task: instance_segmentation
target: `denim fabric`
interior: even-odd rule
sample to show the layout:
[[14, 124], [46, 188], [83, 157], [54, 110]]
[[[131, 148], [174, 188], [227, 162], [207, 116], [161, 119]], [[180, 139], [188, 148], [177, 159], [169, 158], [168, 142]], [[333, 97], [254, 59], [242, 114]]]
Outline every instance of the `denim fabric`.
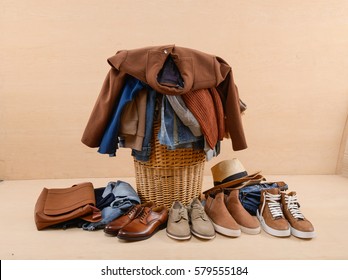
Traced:
[[153, 130], [153, 126], [154, 118], [156, 103], [156, 91], [151, 88], [147, 86], [148, 93], [146, 107], [146, 118], [145, 135], [143, 141], [142, 147], [142, 151], [137, 151], [139, 150], [132, 149], [132, 156], [134, 156], [137, 160], [142, 161], [148, 161], [150, 157], [151, 153], [151, 142]]
[[193, 134], [193, 135], [197, 137], [202, 135], [202, 132], [199, 124], [197, 120], [192, 113], [186, 106], [181, 96], [179, 95], [169, 95], [165, 97], [167, 97], [168, 101], [176, 114], [178, 117], [183, 123], [186, 126], [190, 129]]
[[162, 99], [161, 114], [161, 125], [160, 130], [158, 134], [159, 141], [161, 145], [166, 145], [168, 149], [187, 148], [192, 147], [192, 143], [199, 141], [203, 137], [198, 137], [194, 136], [189, 128], [183, 124], [181, 120], [178, 118], [168, 100], [165, 94]]
[[[278, 188], [278, 183], [260, 183], [262, 184], [258, 184], [247, 186], [246, 186], [240, 189], [239, 194], [239, 198], [241, 203], [246, 210], [252, 215], [256, 215], [257, 209], [258, 209], [260, 204], [261, 192], [264, 189]], [[288, 188], [286, 184], [282, 189], [286, 190]]]
[[109, 182], [103, 193], [102, 198], [106, 198], [113, 194], [114, 199], [108, 207], [103, 208], [101, 212], [102, 216], [102, 220], [98, 222], [91, 223], [87, 223], [83, 224], [82, 229], [91, 231], [103, 228], [110, 222], [124, 214], [131, 207], [135, 204], [139, 204], [141, 202], [136, 192], [132, 186], [126, 182], [120, 180], [116, 182]]
[[95, 191], [96, 206], [99, 210], [103, 210], [104, 208], [109, 206], [114, 200], [115, 198], [113, 194], [114, 193], [110, 193], [105, 196], [104, 193], [104, 192], [106, 188], [104, 187], [100, 188], [96, 188]]
[[121, 96], [119, 102], [115, 108], [111, 118], [109, 121], [103, 136], [99, 147], [98, 152], [102, 154], [108, 154], [111, 156], [115, 156], [118, 148], [118, 134], [119, 130], [122, 111], [125, 105], [133, 99], [140, 90], [144, 88], [144, 84], [142, 82], [131, 76], [129, 76], [126, 81], [121, 93]]
[[217, 157], [220, 153], [221, 141], [217, 141], [217, 143], [214, 149], [211, 149], [205, 139], [204, 144], [204, 149], [206, 156], [206, 161], [210, 161], [213, 157]]

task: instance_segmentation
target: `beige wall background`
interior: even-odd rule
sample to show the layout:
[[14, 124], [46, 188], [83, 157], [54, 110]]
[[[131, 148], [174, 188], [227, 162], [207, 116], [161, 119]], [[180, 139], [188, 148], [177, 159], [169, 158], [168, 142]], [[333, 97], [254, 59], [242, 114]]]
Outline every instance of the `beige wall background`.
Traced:
[[249, 172], [262, 170], [264, 174], [335, 174], [342, 147], [345, 122], [348, 114], [348, 1], [334, 0], [330, 1], [224, 0], [129, 1], [65, 0], [50, 1], [38, 0], [18, 1], [0, 0], [0, 7], [0, 66], [0, 179], [71, 178], [134, 176], [134, 169], [129, 149], [121, 149], [116, 158], [110, 158], [84, 145], [79, 141], [109, 66], [105, 60], [118, 50], [135, 48], [153, 45], [172, 44], [201, 50], [224, 58], [232, 67], [242, 100], [249, 105], [243, 120], [249, 148], [239, 152], [233, 152], [229, 139], [223, 142], [221, 155], [207, 163], [205, 173], [210, 176], [210, 167], [223, 159], [238, 157]]

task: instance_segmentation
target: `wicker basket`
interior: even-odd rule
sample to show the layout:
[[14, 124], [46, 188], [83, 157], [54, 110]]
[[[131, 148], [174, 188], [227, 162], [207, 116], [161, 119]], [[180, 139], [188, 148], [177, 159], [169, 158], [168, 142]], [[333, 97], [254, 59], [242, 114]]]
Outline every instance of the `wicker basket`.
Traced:
[[151, 145], [152, 146], [150, 160], [146, 162], [139, 161], [134, 159], [137, 192], [142, 202], [153, 202], [157, 205], [164, 205], [170, 208], [173, 202], [177, 200], [184, 204], [188, 204], [192, 198], [200, 196], [202, 189], [203, 175], [205, 160], [205, 154], [203, 150], [195, 150], [191, 148], [168, 150], [165, 145], [161, 145], [157, 137], [160, 126], [160, 124], [157, 120], [154, 124], [154, 132]]

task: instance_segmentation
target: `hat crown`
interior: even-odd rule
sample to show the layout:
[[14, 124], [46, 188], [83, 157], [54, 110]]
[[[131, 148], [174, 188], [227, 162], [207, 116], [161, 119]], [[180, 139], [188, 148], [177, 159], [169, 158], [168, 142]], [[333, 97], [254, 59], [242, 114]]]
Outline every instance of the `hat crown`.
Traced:
[[226, 179], [232, 176], [233, 180], [248, 176], [248, 174], [241, 162], [236, 158], [234, 158], [230, 160], [225, 160], [220, 162], [211, 168], [212, 173], [214, 182], [222, 182]]

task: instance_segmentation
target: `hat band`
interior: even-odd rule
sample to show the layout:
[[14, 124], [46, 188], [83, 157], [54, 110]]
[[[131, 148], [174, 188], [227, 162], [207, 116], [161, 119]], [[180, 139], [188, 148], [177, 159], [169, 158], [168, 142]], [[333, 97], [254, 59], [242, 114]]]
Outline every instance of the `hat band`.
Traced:
[[245, 171], [241, 172], [240, 172], [232, 175], [226, 178], [222, 181], [214, 181], [214, 186], [217, 186], [234, 180], [242, 178], [248, 176], [248, 173]]

